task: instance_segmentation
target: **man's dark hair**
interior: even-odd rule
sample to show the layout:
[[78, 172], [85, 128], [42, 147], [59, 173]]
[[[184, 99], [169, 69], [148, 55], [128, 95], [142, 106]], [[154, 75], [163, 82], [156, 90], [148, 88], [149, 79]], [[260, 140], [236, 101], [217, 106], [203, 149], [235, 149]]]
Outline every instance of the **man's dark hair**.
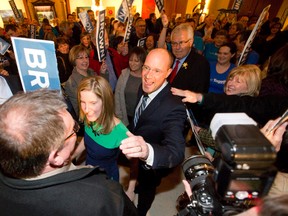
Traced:
[[250, 30], [246, 30], [248, 31], [243, 31], [238, 33], [237, 36], [240, 35], [240, 39], [239, 37], [241, 43], [242, 42], [244, 41], [246, 43], [252, 31]]
[[135, 46], [137, 47], [133, 47], [129, 52], [129, 58], [134, 54], [138, 57], [141, 62], [144, 63], [147, 55], [146, 50], [142, 47], [141, 47]]
[[67, 14], [67, 20], [69, 16], [73, 16], [72, 17], [74, 16], [70, 13]]
[[150, 19], [152, 19], [155, 15], [156, 17], [155, 13], [150, 13], [149, 18]]
[[192, 18], [188, 18], [188, 20], [187, 18], [185, 22], [192, 22], [196, 23], [194, 19]]
[[10, 30], [16, 32], [17, 30], [17, 26], [14, 24], [7, 24], [5, 27], [5, 32], [8, 32]]

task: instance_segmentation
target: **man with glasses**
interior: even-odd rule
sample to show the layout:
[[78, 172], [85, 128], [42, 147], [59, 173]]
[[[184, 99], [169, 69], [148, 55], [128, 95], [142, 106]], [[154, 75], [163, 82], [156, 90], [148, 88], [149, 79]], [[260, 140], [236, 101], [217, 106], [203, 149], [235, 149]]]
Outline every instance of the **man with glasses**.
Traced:
[[152, 204], [155, 197], [156, 187], [161, 184], [161, 179], [169, 174], [174, 167], [181, 163], [184, 158], [185, 144], [185, 140], [183, 135], [184, 123], [186, 119], [186, 115], [185, 108], [180, 98], [173, 96], [170, 90], [171, 86], [166, 80], [171, 72], [171, 67], [173, 59], [169, 52], [165, 49], [157, 48], [150, 51], [146, 59], [142, 69], [142, 87], [139, 92], [139, 102], [135, 111], [134, 124], [129, 126], [132, 134], [128, 132], [128, 137], [121, 142], [120, 148], [123, 154], [130, 158], [139, 158], [139, 166], [138, 185], [135, 192], [138, 193], [138, 212], [140, 216], [145, 216]]
[[171, 34], [171, 38], [172, 52], [174, 54], [175, 58], [173, 66], [173, 70], [175, 71], [176, 64], [179, 62], [177, 66], [176, 74], [174, 78], [171, 82], [172, 86], [177, 88], [180, 87], [183, 89], [190, 90], [196, 92], [207, 92], [209, 88], [210, 70], [208, 61], [202, 56], [195, 52], [193, 45], [193, 41], [194, 35], [192, 27], [188, 24], [184, 23], [174, 28]]
[[[197, 52], [193, 47], [193, 43], [194, 33], [192, 27], [188, 24], [184, 23], [174, 28], [171, 34], [171, 38], [172, 52], [174, 54], [175, 58], [173, 66], [173, 70], [169, 78], [172, 87], [188, 90], [196, 92], [208, 92], [210, 80], [210, 68], [209, 63], [206, 58], [199, 54]], [[200, 107], [194, 104], [190, 105], [189, 103], [189, 108], [191, 108], [198, 122], [203, 122]]]
[[145, 20], [144, 20], [140, 17], [136, 20], [135, 25], [135, 32], [132, 32], [129, 41], [129, 49], [130, 49], [137, 46], [139, 40], [145, 37], [146, 37], [146, 24]]
[[102, 215], [137, 215], [136, 209], [125, 194], [121, 185], [114, 181], [107, 179], [105, 174], [102, 174], [99, 168], [87, 167], [76, 167], [71, 162], [71, 156], [75, 148], [76, 136], [79, 127], [67, 110], [66, 104], [58, 91], [44, 90], [38, 90], [32, 92], [17, 94], [12, 97], [0, 106], [0, 143], [1, 148], [0, 155], [0, 201], [1, 215], [5, 216], [16, 215], [30, 216], [43, 215]]

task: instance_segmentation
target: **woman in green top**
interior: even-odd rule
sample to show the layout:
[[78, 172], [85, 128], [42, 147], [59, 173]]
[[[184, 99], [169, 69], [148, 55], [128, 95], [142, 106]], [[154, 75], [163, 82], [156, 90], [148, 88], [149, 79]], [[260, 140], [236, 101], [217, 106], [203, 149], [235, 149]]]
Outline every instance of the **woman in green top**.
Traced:
[[117, 164], [117, 160], [119, 152], [119, 146], [122, 140], [127, 137], [126, 133], [128, 130], [125, 126], [114, 114], [114, 99], [112, 90], [108, 82], [102, 77], [98, 76], [96, 77], [89, 77], [82, 80], [78, 87], [78, 102], [80, 110], [80, 120], [84, 121], [84, 137], [77, 148], [76, 152], [82, 152], [86, 148], [86, 164], [88, 165], [99, 166], [104, 169], [109, 177], [114, 180], [119, 181], [119, 172]]

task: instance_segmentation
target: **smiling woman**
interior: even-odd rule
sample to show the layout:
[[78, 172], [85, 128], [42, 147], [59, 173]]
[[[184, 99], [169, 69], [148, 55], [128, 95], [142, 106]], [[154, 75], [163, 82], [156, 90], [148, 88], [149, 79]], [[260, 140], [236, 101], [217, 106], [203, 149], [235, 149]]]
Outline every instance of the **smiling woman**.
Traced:
[[122, 140], [127, 137], [126, 133], [128, 130], [125, 126], [114, 114], [114, 99], [112, 90], [107, 80], [99, 75], [95, 77], [87, 77], [80, 82], [78, 89], [78, 101], [80, 109], [80, 120], [84, 122], [84, 137], [76, 150], [76, 154], [79, 154], [83, 152], [85, 148], [87, 153], [86, 160], [87, 165], [99, 166], [105, 170], [109, 178], [119, 181], [119, 171], [117, 165], [117, 160], [119, 153], [119, 146]]
[[241, 96], [245, 95], [254, 96], [258, 96], [260, 90], [261, 82], [261, 72], [259, 68], [255, 65], [244, 65], [235, 68], [231, 71], [227, 78], [225, 85], [225, 93], [228, 95], [237, 95]]
[[215, 63], [214, 61], [210, 62], [210, 83], [208, 92], [220, 93], [224, 93], [224, 86], [226, 79], [230, 72], [235, 66], [236, 65], [232, 62], [235, 62], [236, 58], [236, 53], [237, 49], [235, 44], [231, 42], [232, 43], [228, 43], [221, 45], [218, 51], [217, 56], [217, 60]]
[[71, 75], [65, 84], [65, 91], [68, 96], [68, 97], [71, 102], [75, 112], [78, 118], [79, 110], [77, 100], [77, 88], [81, 80], [86, 77], [95, 76], [95, 72], [91, 69], [89, 67], [89, 50], [85, 48], [85, 47], [81, 45], [78, 45], [73, 47], [70, 51], [69, 55], [69, 59], [74, 68]]
[[[261, 82], [260, 69], [255, 65], [243, 65], [232, 69], [226, 80], [224, 93], [227, 95], [248, 96], [256, 97], [259, 93]], [[205, 97], [211, 95], [217, 98], [217, 95], [220, 96], [223, 94], [218, 94], [212, 93], [204, 94], [192, 92], [187, 90], [183, 90], [172, 88], [172, 94], [183, 97], [182, 101], [184, 102], [197, 103], [203, 107], [207, 108], [203, 104], [211, 104], [211, 107], [213, 107], [213, 102], [210, 96], [210, 100]], [[212, 148], [214, 154], [215, 142], [212, 138], [211, 132], [206, 129], [195, 126], [201, 140], [204, 145]], [[207, 126], [210, 122], [208, 121], [213, 117], [214, 112], [209, 113], [206, 109], [207, 123], [206, 121]], [[213, 110], [213, 108], [210, 109]]]

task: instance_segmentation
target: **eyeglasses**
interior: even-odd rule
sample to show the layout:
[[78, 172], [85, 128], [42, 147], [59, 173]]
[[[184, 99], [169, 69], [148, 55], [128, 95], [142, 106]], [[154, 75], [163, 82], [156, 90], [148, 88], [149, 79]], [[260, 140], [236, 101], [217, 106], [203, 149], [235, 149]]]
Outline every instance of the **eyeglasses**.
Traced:
[[87, 56], [78, 56], [80, 57], [76, 57], [76, 59], [80, 59], [81, 60], [90, 58]]
[[143, 65], [142, 67], [142, 71], [147, 72], [151, 71], [155, 73], [159, 73], [163, 71], [162, 70], [155, 68], [153, 69], [146, 65]]
[[74, 121], [74, 123], [73, 132], [68, 136], [64, 139], [64, 141], [68, 140], [70, 138], [79, 131], [80, 127], [81, 126], [77, 123], [79, 122]]
[[191, 39], [186, 40], [188, 41], [173, 42], [172, 40], [171, 45], [171, 46], [175, 47], [179, 45], [180, 47], [189, 42]]

